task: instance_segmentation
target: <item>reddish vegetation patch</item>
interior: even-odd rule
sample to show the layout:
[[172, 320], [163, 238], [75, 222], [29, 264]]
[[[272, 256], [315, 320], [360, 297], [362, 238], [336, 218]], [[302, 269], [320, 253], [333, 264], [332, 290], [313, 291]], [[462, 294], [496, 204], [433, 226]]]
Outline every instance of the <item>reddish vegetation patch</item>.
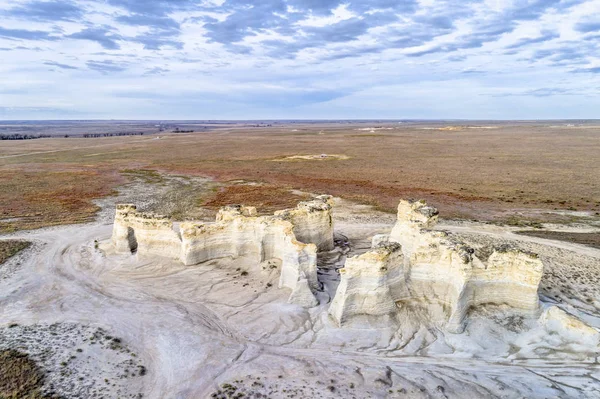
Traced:
[[222, 187], [211, 196], [203, 200], [201, 205], [210, 209], [217, 210], [221, 207], [232, 204], [241, 204], [249, 206], [255, 206], [260, 214], [271, 214], [277, 210], [289, 208], [294, 208], [298, 202], [309, 199], [309, 195], [302, 195], [294, 194], [287, 188], [271, 185], [256, 185], [236, 184]]
[[7, 171], [0, 172], [0, 184], [2, 191], [0, 198], [0, 232], [7, 232], [25, 229], [33, 229], [45, 226], [86, 222], [90, 220], [99, 208], [90, 201], [110, 194], [120, 181], [118, 175], [114, 174], [80, 170], [82, 171], [56, 171], [52, 172], [38, 171], [33, 172]]

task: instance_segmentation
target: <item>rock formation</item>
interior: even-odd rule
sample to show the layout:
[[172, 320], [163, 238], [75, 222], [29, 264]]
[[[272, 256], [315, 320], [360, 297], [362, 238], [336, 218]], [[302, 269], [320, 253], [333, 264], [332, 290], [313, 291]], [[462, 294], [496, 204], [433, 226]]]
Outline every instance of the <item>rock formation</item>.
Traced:
[[173, 227], [173, 223], [168, 217], [151, 213], [146, 213], [138, 212], [135, 205], [128, 204], [116, 205], [116, 211], [115, 220], [113, 228], [112, 241], [116, 251], [125, 253], [135, 251], [145, 254], [158, 255], [173, 258], [178, 258], [181, 251], [181, 244], [179, 236]]
[[401, 201], [398, 207], [397, 221], [389, 236], [379, 235], [373, 238], [374, 249], [360, 256], [348, 259], [344, 268], [340, 270], [341, 281], [329, 311], [338, 324], [342, 325], [352, 317], [358, 315], [373, 316], [392, 315], [404, 306], [419, 306], [426, 309], [432, 322], [444, 326], [449, 332], [461, 332], [464, 327], [464, 319], [470, 307], [488, 304], [503, 304], [525, 313], [536, 313], [539, 307], [538, 288], [543, 272], [543, 264], [537, 255], [507, 246], [494, 248], [487, 261], [477, 258], [472, 249], [445, 232], [429, 230], [437, 221], [438, 210], [421, 201]]
[[384, 317], [393, 315], [397, 310], [396, 304], [402, 297], [402, 288], [405, 287], [403, 269], [403, 257], [401, 246], [396, 243], [383, 243], [378, 247], [362, 255], [347, 259], [344, 268], [340, 269], [341, 280], [335, 295], [330, 306], [329, 312], [340, 325], [354, 317], [364, 315]]
[[185, 222], [180, 225], [180, 232], [176, 232], [172, 221], [166, 217], [137, 211], [135, 205], [117, 205], [112, 241], [116, 252], [129, 252], [136, 251], [141, 254], [158, 255], [178, 259], [186, 265], [192, 265], [218, 258], [248, 256], [254, 258], [257, 263], [271, 259], [279, 259], [281, 263], [281, 272], [279, 286], [293, 289], [289, 301], [308, 307], [318, 304], [313, 292], [319, 288], [316, 263], [317, 250], [328, 250], [333, 248], [333, 226], [331, 212], [333, 203], [331, 196], [321, 196], [312, 201], [301, 202], [296, 209], [280, 211], [273, 216], [258, 216], [255, 208], [238, 205], [224, 207], [218, 212], [215, 223]]

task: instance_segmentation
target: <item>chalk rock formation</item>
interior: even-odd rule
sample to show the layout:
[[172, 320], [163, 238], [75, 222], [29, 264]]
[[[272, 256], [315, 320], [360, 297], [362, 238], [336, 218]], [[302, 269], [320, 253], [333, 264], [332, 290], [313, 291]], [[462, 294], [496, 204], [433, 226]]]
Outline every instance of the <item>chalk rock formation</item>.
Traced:
[[327, 251], [332, 250], [334, 246], [333, 235], [333, 224], [331, 211], [333, 204], [333, 197], [326, 195], [318, 197], [312, 201], [300, 202], [295, 209], [289, 210], [284, 210], [275, 212], [275, 216], [291, 222], [293, 226], [293, 231], [298, 241], [306, 243], [314, 243], [317, 247], [319, 251]]
[[[536, 313], [539, 307], [538, 288], [543, 272], [543, 264], [537, 255], [506, 246], [496, 248], [485, 262], [476, 257], [473, 250], [446, 232], [427, 230], [436, 224], [438, 211], [422, 201], [401, 201], [398, 208], [398, 219], [389, 236], [381, 235], [374, 237], [373, 244], [379, 246], [358, 257], [348, 259], [344, 268], [340, 270], [341, 281], [329, 312], [341, 326], [351, 315], [361, 315], [379, 316], [393, 309], [392, 301], [397, 309], [405, 305], [417, 305], [428, 310], [430, 319], [435, 323], [444, 326], [449, 332], [461, 332], [464, 327], [464, 319], [470, 307], [488, 304], [506, 304], [521, 312]], [[403, 256], [397, 256], [400, 247]], [[378, 282], [384, 286], [375, 289]]]
[[186, 222], [181, 225], [182, 246], [181, 261], [186, 265], [196, 264], [217, 258], [230, 257], [252, 256], [259, 262], [275, 258], [281, 260], [281, 272], [279, 286], [294, 290], [300, 280], [305, 279], [312, 290], [318, 289], [316, 262], [317, 246], [312, 243], [306, 244], [298, 241], [294, 235], [292, 223], [275, 216], [255, 217], [256, 209], [239, 206], [228, 206], [219, 211], [216, 223]]
[[573, 316], [567, 313], [563, 310], [555, 306], [549, 306], [542, 314], [539, 320], [540, 324], [544, 326], [549, 331], [569, 339], [571, 341], [581, 343], [587, 342], [593, 344], [593, 346], [597, 348], [600, 343], [600, 332]]
[[113, 227], [112, 242], [117, 252], [128, 252], [137, 251], [141, 253], [156, 255], [177, 259], [180, 255], [181, 247], [180, 239], [177, 232], [173, 229], [173, 224], [171, 220], [165, 216], [149, 213], [138, 212], [135, 205], [128, 204], [116, 205], [115, 223]]
[[319, 288], [316, 261], [318, 249], [326, 250], [333, 248], [332, 200], [331, 196], [319, 196], [315, 200], [300, 203], [296, 209], [277, 212], [274, 216], [257, 216], [256, 208], [237, 205], [224, 207], [218, 212], [215, 223], [185, 222], [181, 224], [179, 233], [174, 230], [172, 221], [166, 217], [137, 211], [135, 205], [117, 205], [112, 241], [116, 252], [129, 252], [136, 251], [141, 254], [158, 255], [178, 259], [186, 265], [193, 265], [216, 258], [249, 256], [255, 259], [257, 263], [271, 259], [279, 259], [281, 263], [281, 272], [279, 286], [292, 289], [290, 302], [309, 307], [318, 304], [313, 292]]
[[329, 312], [340, 325], [353, 317], [364, 315], [375, 316], [392, 316], [397, 310], [397, 302], [402, 295], [405, 287], [403, 271], [403, 257], [401, 246], [396, 243], [382, 244], [377, 248], [362, 255], [347, 259], [344, 268], [340, 269], [341, 280], [335, 295], [330, 306]]

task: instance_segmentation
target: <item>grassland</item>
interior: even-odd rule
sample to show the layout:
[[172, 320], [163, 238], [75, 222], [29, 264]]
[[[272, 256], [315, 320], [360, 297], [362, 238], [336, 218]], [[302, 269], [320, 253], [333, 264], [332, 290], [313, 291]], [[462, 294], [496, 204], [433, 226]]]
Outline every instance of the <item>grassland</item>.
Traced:
[[[208, 197], [199, 199], [198, 203], [213, 206], [231, 202], [253, 204], [269, 208], [287, 204], [296, 198], [284, 198], [283, 189], [293, 188], [309, 192], [328, 193], [374, 205], [381, 209], [393, 211], [398, 199], [404, 197], [424, 198], [435, 204], [446, 217], [501, 221], [517, 218], [537, 222], [549, 221], [568, 222], [573, 218], [568, 212], [581, 211], [600, 212], [600, 126], [574, 126], [543, 124], [500, 123], [490, 129], [471, 124], [448, 129], [443, 126], [431, 129], [428, 124], [390, 125], [374, 134], [356, 131], [366, 124], [313, 124], [259, 128], [235, 127], [200, 133], [153, 136], [113, 137], [94, 139], [46, 139], [5, 143], [0, 150], [0, 231], [5, 231], [87, 221], [97, 211], [92, 199], [108, 195], [134, 174], [143, 174], [149, 179], [159, 179], [159, 173], [211, 177], [228, 186], [229, 182], [241, 180], [266, 183], [269, 191], [234, 187], [215, 191]], [[280, 163], [273, 160], [298, 155], [324, 154], [345, 155], [347, 159], [295, 159]]]
[[295, 194], [288, 188], [267, 184], [254, 185], [242, 184], [229, 184], [224, 186], [202, 200], [199, 205], [217, 211], [220, 207], [231, 204], [243, 204], [255, 206], [260, 214], [271, 214], [277, 210], [289, 208], [294, 208], [298, 202], [309, 199], [309, 195]]

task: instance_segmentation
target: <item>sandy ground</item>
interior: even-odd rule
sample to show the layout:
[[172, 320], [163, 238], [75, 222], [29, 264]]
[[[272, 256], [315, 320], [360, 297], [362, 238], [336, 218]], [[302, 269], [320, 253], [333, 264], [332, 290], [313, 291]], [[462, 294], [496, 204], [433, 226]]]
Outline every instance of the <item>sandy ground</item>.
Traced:
[[[189, 398], [227, 397], [418, 398], [456, 398], [497, 397], [501, 398], [600, 397], [599, 349], [578, 337], [545, 330], [534, 318], [516, 317], [505, 309], [482, 309], [472, 314], [465, 333], [456, 335], [444, 332], [415, 312], [400, 315], [401, 324], [394, 327], [366, 323], [339, 330], [327, 316], [328, 303], [337, 285], [337, 271], [347, 256], [367, 251], [373, 234], [389, 231], [395, 216], [373, 211], [370, 207], [339, 200], [335, 218], [337, 249], [320, 257], [320, 279], [324, 284], [319, 306], [308, 310], [286, 302], [289, 291], [277, 288], [278, 269], [275, 263], [254, 264], [245, 259], [221, 259], [188, 268], [168, 259], [113, 254], [108, 242], [111, 232], [111, 218], [114, 202], [146, 198], [133, 186], [118, 197], [102, 201], [103, 210], [97, 223], [17, 233], [10, 236], [34, 241], [33, 246], [1, 267], [5, 271], [0, 282], [0, 347], [18, 346], [34, 354], [48, 372], [47, 388], [68, 398], [106, 397]], [[600, 274], [600, 250], [578, 245], [518, 235], [510, 228], [483, 224], [447, 222], [442, 226], [462, 236], [477, 248], [491, 241], [514, 241], [525, 248], [541, 252], [547, 267], [540, 294], [545, 306], [555, 304], [600, 328], [598, 281]]]

